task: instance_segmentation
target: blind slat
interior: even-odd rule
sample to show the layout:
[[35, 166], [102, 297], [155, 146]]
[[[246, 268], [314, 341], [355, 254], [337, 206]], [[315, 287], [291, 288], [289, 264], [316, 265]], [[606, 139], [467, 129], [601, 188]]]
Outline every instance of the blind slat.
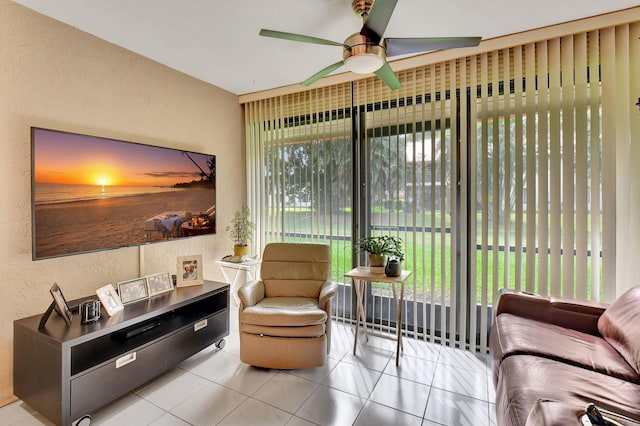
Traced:
[[[548, 262], [549, 258], [548, 254], [549, 240], [548, 234], [549, 224], [549, 166], [548, 162], [549, 152], [548, 109], [549, 111], [549, 88], [547, 79], [539, 79], [538, 98], [538, 109], [543, 112], [538, 114], [537, 144], [538, 148], [538, 206], [537, 228], [538, 232], [538, 260], [537, 291], [544, 295], [549, 295], [549, 284], [548, 279], [549, 271]], [[547, 41], [536, 43], [536, 55], [537, 67], [539, 75], [545, 76], [549, 75], [548, 64], [548, 56]]]

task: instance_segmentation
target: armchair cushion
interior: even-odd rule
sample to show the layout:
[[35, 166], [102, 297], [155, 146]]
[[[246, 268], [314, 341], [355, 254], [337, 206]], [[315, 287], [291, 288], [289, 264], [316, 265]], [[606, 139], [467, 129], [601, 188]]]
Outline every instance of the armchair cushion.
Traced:
[[294, 281], [291, 279], [280, 280], [272, 279], [267, 279], [263, 281], [265, 285], [265, 297], [271, 298], [276, 297], [301, 297], [317, 299], [319, 298], [320, 289], [324, 281], [316, 281], [300, 279], [299, 281]]
[[598, 321], [598, 329], [607, 342], [613, 346], [634, 369], [640, 375], [640, 327], [637, 326], [640, 321], [640, 286], [631, 289], [626, 292], [607, 308]]
[[261, 269], [261, 276], [265, 289], [265, 297], [279, 297], [283, 296], [296, 297], [305, 297], [319, 299], [320, 290], [324, 282], [330, 280], [331, 262], [331, 252], [328, 246], [319, 244], [297, 243], [271, 243], [265, 247]]
[[247, 307], [240, 314], [240, 323], [277, 327], [286, 326], [298, 327], [311, 325], [324, 324], [327, 319], [327, 313], [323, 310], [319, 308], [316, 300], [310, 298], [298, 297], [272, 297], [265, 298], [253, 306]]
[[312, 337], [318, 337], [324, 335], [326, 332], [326, 328], [324, 324], [299, 327], [293, 327], [289, 326], [279, 327], [265, 326], [249, 324], [240, 324], [240, 332], [256, 335], [276, 337], [289, 338]]

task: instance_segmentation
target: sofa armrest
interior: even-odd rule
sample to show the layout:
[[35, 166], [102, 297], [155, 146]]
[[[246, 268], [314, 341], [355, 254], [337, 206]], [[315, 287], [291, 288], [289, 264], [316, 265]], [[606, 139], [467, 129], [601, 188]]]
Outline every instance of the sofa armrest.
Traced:
[[318, 305], [320, 309], [325, 309], [325, 306], [330, 299], [336, 294], [338, 287], [336, 283], [329, 281], [325, 281], [322, 286], [320, 290]]
[[[581, 426], [584, 424], [581, 420], [586, 414], [586, 410], [587, 404], [580, 405], [548, 399], [539, 399], [535, 403], [528, 416], [525, 426]], [[608, 424], [630, 426], [640, 425], [637, 421], [626, 416], [598, 407], [598, 409]]]
[[538, 399], [529, 413], [525, 426], [582, 426], [581, 417], [585, 412], [584, 407], [580, 406], [571, 405], [558, 401], [543, 399]]
[[238, 296], [242, 304], [242, 306], [246, 307], [253, 306], [259, 302], [264, 299], [265, 293], [264, 285], [262, 281], [255, 280], [257, 281], [251, 281], [247, 283], [238, 289]]
[[608, 305], [603, 303], [564, 298], [544, 296], [537, 294], [507, 289], [501, 289], [496, 309], [496, 315], [503, 313], [509, 313], [523, 317], [567, 328], [594, 335], [599, 335], [597, 324], [600, 317]]

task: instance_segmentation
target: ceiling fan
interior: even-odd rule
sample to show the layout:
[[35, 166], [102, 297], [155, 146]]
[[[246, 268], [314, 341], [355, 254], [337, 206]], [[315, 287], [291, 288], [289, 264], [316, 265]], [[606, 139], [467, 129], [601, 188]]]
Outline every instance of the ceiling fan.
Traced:
[[336, 46], [343, 48], [343, 60], [326, 67], [305, 80], [301, 85], [308, 86], [344, 65], [350, 71], [361, 74], [373, 73], [394, 91], [402, 86], [395, 73], [386, 61], [387, 57], [451, 48], [478, 46], [482, 37], [433, 37], [411, 38], [382, 38], [398, 0], [352, 0], [352, 10], [363, 19], [363, 26], [360, 32], [350, 36], [342, 43], [315, 37], [265, 29], [260, 30], [260, 35], [275, 38], [307, 43]]

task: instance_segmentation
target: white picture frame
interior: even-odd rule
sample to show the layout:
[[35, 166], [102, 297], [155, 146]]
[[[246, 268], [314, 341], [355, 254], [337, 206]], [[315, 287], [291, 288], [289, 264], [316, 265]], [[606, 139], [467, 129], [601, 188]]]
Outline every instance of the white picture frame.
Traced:
[[147, 299], [149, 298], [149, 290], [146, 278], [144, 277], [118, 282], [118, 293], [123, 304], [125, 305]]
[[105, 309], [108, 315], [112, 316], [118, 312], [120, 312], [124, 307], [113, 285], [112, 284], [108, 284], [96, 290], [96, 293], [102, 305]]
[[168, 272], [162, 272], [164, 273], [159, 273], [148, 275], [146, 277], [149, 289], [149, 296], [152, 297], [161, 294], [173, 291], [173, 282]]
[[183, 287], [203, 284], [203, 264], [201, 255], [193, 255], [191, 256], [180, 256], [177, 260], [177, 273], [176, 271], [177, 278], [176, 287]]

